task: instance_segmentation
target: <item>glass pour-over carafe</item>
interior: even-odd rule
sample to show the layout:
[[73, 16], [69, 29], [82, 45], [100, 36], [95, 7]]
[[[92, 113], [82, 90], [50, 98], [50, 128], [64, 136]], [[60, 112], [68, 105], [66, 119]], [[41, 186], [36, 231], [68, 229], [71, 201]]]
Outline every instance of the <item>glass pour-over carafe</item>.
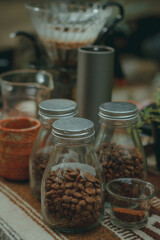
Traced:
[[54, 87], [53, 82], [52, 75], [46, 71], [26, 70], [16, 70], [14, 71], [7, 72], [0, 75], [1, 86], [2, 104], [2, 119], [10, 117], [14, 117], [23, 116], [33, 117], [37, 118], [37, 113], [40, 102], [46, 99], [50, 98], [50, 94]]

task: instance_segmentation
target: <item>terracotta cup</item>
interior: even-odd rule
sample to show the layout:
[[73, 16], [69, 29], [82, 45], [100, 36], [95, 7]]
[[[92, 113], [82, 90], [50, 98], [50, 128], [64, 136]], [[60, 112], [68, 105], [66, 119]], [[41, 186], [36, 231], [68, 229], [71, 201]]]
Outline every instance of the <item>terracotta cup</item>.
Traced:
[[16, 117], [12, 118], [8, 118], [1, 121], [0, 122], [0, 176], [1, 176], [7, 179], [14, 180], [27, 180], [29, 177], [29, 159], [32, 149], [34, 143], [41, 125], [40, 121], [36, 119], [32, 118], [24, 117]]

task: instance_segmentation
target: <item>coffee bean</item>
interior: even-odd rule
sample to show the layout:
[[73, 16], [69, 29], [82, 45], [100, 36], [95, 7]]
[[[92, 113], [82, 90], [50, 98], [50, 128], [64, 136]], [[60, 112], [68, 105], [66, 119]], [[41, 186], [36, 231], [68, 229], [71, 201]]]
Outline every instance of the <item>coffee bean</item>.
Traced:
[[74, 197], [78, 198], [82, 198], [82, 194], [78, 192], [76, 192], [72, 195], [74, 195]]
[[62, 198], [65, 203], [69, 203], [70, 202], [70, 198], [66, 195], [65, 194]]
[[94, 198], [92, 197], [86, 197], [85, 199], [87, 203], [93, 203], [94, 202]]
[[84, 211], [80, 213], [82, 214], [81, 215], [83, 216], [87, 216], [91, 213], [88, 211]]
[[97, 195], [101, 195], [101, 190], [100, 189], [96, 189], [96, 191]]
[[81, 211], [81, 207], [78, 203], [76, 206], [76, 209], [75, 209], [77, 213], [80, 213]]
[[70, 176], [75, 178], [76, 177], [79, 175], [79, 171], [72, 171], [71, 173], [70, 171]]
[[72, 189], [74, 186], [75, 185], [71, 182], [69, 182], [66, 184], [66, 188], [68, 188]]
[[34, 159], [33, 166], [33, 175], [36, 179], [41, 180], [43, 176], [44, 172], [45, 169], [49, 160], [50, 156], [50, 154], [48, 153], [39, 153], [41, 154], [37, 154], [36, 158]]
[[74, 211], [75, 209], [75, 204], [71, 204], [71, 210]]
[[[87, 172], [83, 172], [79, 169], [73, 170], [69, 168], [62, 171], [62, 169], [58, 169], [55, 171], [51, 172], [46, 181], [45, 190], [46, 191], [45, 196], [45, 207], [50, 219], [58, 226], [66, 228], [79, 228], [89, 226], [92, 224], [96, 223], [99, 219], [102, 213], [103, 209], [103, 197], [102, 199], [103, 193], [101, 187], [100, 181], [99, 181], [98, 177], [93, 176]], [[75, 179], [72, 182], [70, 178]]]
[[85, 191], [87, 193], [90, 195], [95, 195], [95, 188], [86, 188]]
[[50, 190], [52, 191], [47, 191], [45, 195], [46, 195], [46, 198], [50, 198], [54, 193], [54, 190]]
[[79, 191], [80, 190], [84, 190], [84, 187], [82, 183], [79, 183], [78, 186]]
[[66, 191], [65, 189], [65, 195], [70, 195], [71, 189], [67, 189]]
[[86, 206], [86, 201], [85, 200], [81, 200], [79, 203], [80, 206]]
[[51, 185], [52, 188], [56, 190], [59, 190], [60, 188], [59, 184], [55, 183]]
[[98, 156], [98, 158], [104, 170], [106, 183], [113, 179], [123, 177], [130, 177], [143, 178], [144, 176], [144, 160], [143, 156], [138, 148], [134, 147], [126, 146], [119, 145], [114, 143], [102, 143], [96, 152]]
[[66, 179], [73, 182], [74, 180], [75, 179], [69, 176], [71, 175], [66, 174], [65, 177]]
[[71, 201], [73, 203], [78, 203], [80, 201], [76, 198], [72, 198]]
[[92, 204], [88, 204], [86, 208], [86, 210], [90, 211], [91, 213], [93, 209], [93, 208]]
[[65, 208], [70, 208], [70, 205], [65, 203], [62, 203], [62, 207]]
[[92, 175], [88, 173], [84, 173], [84, 177], [90, 182], [93, 182], [94, 184], [95, 180], [94, 176], [92, 176]]
[[50, 206], [54, 205], [53, 204], [52, 200], [48, 199], [46, 200], [48, 205]]
[[85, 188], [93, 188], [93, 183], [89, 182], [88, 181], [85, 185]]
[[96, 211], [99, 209], [99, 206], [98, 202], [94, 202], [94, 207]]
[[82, 183], [86, 183], [86, 179], [84, 178], [83, 178], [79, 181]]

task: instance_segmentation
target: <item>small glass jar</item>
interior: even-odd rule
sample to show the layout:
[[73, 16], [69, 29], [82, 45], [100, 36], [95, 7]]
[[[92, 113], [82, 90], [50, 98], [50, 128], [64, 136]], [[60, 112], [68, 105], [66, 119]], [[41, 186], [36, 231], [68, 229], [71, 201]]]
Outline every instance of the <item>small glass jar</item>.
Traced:
[[[100, 162], [103, 167], [105, 176], [106, 183], [116, 178], [136, 178], [145, 179], [147, 174], [147, 164], [143, 148], [139, 134], [137, 130], [137, 123], [139, 115], [137, 106], [135, 104], [127, 102], [107, 102], [100, 105], [99, 110], [100, 124], [100, 128], [96, 138], [95, 145], [95, 150], [98, 156]], [[106, 201], [108, 201], [107, 194], [106, 195]]]
[[41, 193], [40, 195], [42, 177], [50, 156], [53, 149], [52, 134], [51, 135], [52, 124], [55, 120], [72, 116], [77, 116], [77, 103], [71, 100], [65, 99], [50, 99], [48, 100], [42, 101], [39, 105], [39, 112], [38, 110], [39, 119], [42, 124], [41, 128], [38, 135], [31, 154], [29, 164], [30, 186], [32, 192], [39, 200], [41, 195]]
[[115, 226], [120, 227], [126, 229], [138, 229], [144, 227], [147, 223], [148, 221], [152, 198], [156, 196], [157, 192], [157, 188], [152, 184], [149, 182], [140, 179], [134, 178], [119, 178], [113, 180], [108, 183], [107, 182], [106, 188], [110, 197], [110, 204], [111, 202], [110, 211], [110, 219], [111, 221]]
[[54, 151], [51, 156], [42, 180], [41, 193], [41, 210], [44, 221], [52, 228], [54, 228], [63, 232], [68, 232], [72, 233], [83, 232], [93, 228], [99, 224], [103, 217], [104, 209], [104, 187], [103, 168], [99, 164], [98, 160], [93, 148], [94, 138], [94, 125], [92, 121], [82, 118], [68, 118], [58, 120], [53, 123], [52, 133], [55, 146]]

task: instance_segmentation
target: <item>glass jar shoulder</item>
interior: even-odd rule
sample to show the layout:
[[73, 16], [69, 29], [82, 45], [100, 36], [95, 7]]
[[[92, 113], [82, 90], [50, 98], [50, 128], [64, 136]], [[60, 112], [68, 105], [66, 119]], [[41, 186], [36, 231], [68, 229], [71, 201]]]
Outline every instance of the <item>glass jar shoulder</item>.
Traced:
[[101, 144], [106, 143], [114, 142], [114, 143], [123, 145], [141, 147], [141, 141], [139, 133], [135, 124], [133, 125], [128, 125], [130, 124], [124, 125], [111, 125], [101, 124], [100, 128], [96, 137], [95, 144], [95, 150], [97, 150]]

